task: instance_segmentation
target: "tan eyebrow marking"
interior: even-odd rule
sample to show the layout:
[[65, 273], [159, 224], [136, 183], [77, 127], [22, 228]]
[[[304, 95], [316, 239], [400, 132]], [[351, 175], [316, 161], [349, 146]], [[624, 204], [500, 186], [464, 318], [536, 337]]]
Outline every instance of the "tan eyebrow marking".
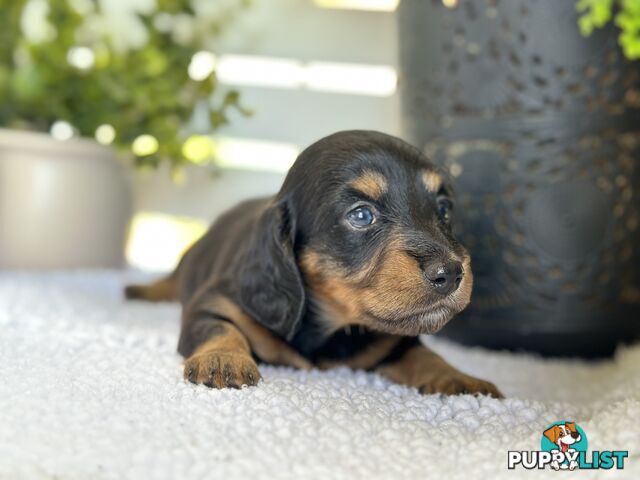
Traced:
[[351, 187], [376, 200], [382, 197], [382, 196], [387, 190], [387, 180], [383, 175], [375, 171], [367, 170], [357, 178], [349, 183]]
[[439, 191], [443, 183], [443, 179], [436, 171], [430, 170], [424, 170], [422, 176], [422, 180], [425, 187], [429, 192], [436, 193]]

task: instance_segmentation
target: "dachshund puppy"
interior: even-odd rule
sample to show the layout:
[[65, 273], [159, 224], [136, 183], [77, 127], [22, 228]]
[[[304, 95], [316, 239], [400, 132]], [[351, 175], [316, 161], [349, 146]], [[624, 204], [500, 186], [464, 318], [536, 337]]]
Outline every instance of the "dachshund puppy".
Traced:
[[415, 387], [425, 393], [479, 393], [501, 396], [493, 384], [461, 373], [423, 345], [416, 336], [435, 332], [469, 303], [473, 280], [468, 252], [454, 239], [449, 222], [452, 208], [451, 189], [445, 179], [419, 150], [394, 137], [371, 131], [346, 131], [327, 136], [304, 150], [291, 168], [277, 196], [244, 202], [221, 216], [198, 242], [186, 252], [174, 273], [150, 286], [131, 286], [126, 289], [127, 297], [153, 301], [179, 299], [183, 306], [182, 327], [177, 350], [186, 358], [183, 376], [191, 382], [218, 388], [256, 385], [261, 377], [255, 360], [301, 368], [326, 368], [340, 365], [376, 371], [395, 382]]

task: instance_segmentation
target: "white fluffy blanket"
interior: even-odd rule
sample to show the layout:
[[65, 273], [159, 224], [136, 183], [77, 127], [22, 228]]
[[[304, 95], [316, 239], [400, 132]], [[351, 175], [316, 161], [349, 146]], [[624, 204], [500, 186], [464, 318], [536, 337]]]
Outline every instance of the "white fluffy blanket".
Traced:
[[[504, 400], [468, 396], [420, 395], [414, 390], [393, 384], [373, 374], [345, 370], [300, 372], [285, 368], [261, 367], [264, 379], [257, 388], [216, 391], [182, 381], [181, 360], [175, 351], [179, 325], [179, 307], [171, 304], [156, 305], [124, 302], [120, 293], [127, 274], [111, 272], [84, 272], [76, 273], [0, 273], [0, 478], [93, 479], [306, 478], [329, 479], [414, 478], [418, 479], [481, 478], [640, 478], [640, 346], [621, 348], [613, 360], [594, 363], [566, 360], [547, 360], [528, 355], [463, 348], [444, 341], [429, 339], [432, 346], [460, 369], [495, 382], [508, 398]], [[564, 419], [577, 421], [587, 433], [590, 449], [631, 451], [624, 470], [566, 472], [507, 470], [507, 450], [538, 450], [542, 430], [551, 422]]]

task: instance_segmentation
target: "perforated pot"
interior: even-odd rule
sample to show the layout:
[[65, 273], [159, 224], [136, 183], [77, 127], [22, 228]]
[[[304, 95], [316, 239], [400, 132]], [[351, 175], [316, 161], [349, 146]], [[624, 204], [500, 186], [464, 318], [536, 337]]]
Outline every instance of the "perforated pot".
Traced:
[[610, 353], [619, 342], [638, 338], [640, 329], [640, 64], [624, 60], [613, 28], [597, 31], [588, 39], [579, 35], [574, 1], [548, 0], [464, 0], [452, 9], [435, 0], [403, 0], [398, 10], [400, 43], [401, 90], [405, 135], [451, 174], [457, 189], [458, 235], [472, 253], [475, 287], [471, 306], [443, 330], [443, 334], [461, 342], [502, 348], [534, 350], [545, 354], [598, 356]]

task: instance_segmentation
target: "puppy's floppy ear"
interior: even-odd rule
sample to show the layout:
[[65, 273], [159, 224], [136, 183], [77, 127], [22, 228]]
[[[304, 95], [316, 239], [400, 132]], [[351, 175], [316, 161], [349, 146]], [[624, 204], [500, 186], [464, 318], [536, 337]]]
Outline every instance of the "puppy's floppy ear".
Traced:
[[295, 258], [294, 247], [296, 223], [286, 203], [276, 199], [276, 203], [269, 205], [258, 220], [257, 227], [239, 269], [239, 299], [242, 309], [257, 321], [287, 340], [291, 340], [295, 334], [303, 316], [306, 302], [304, 286]]
[[565, 423], [565, 425], [568, 430], [572, 432], [576, 432], [577, 431], [575, 422], [569, 422]]
[[559, 426], [558, 425], [554, 425], [543, 432], [543, 435], [547, 438], [555, 445], [557, 441], [561, 434], [561, 431]]

